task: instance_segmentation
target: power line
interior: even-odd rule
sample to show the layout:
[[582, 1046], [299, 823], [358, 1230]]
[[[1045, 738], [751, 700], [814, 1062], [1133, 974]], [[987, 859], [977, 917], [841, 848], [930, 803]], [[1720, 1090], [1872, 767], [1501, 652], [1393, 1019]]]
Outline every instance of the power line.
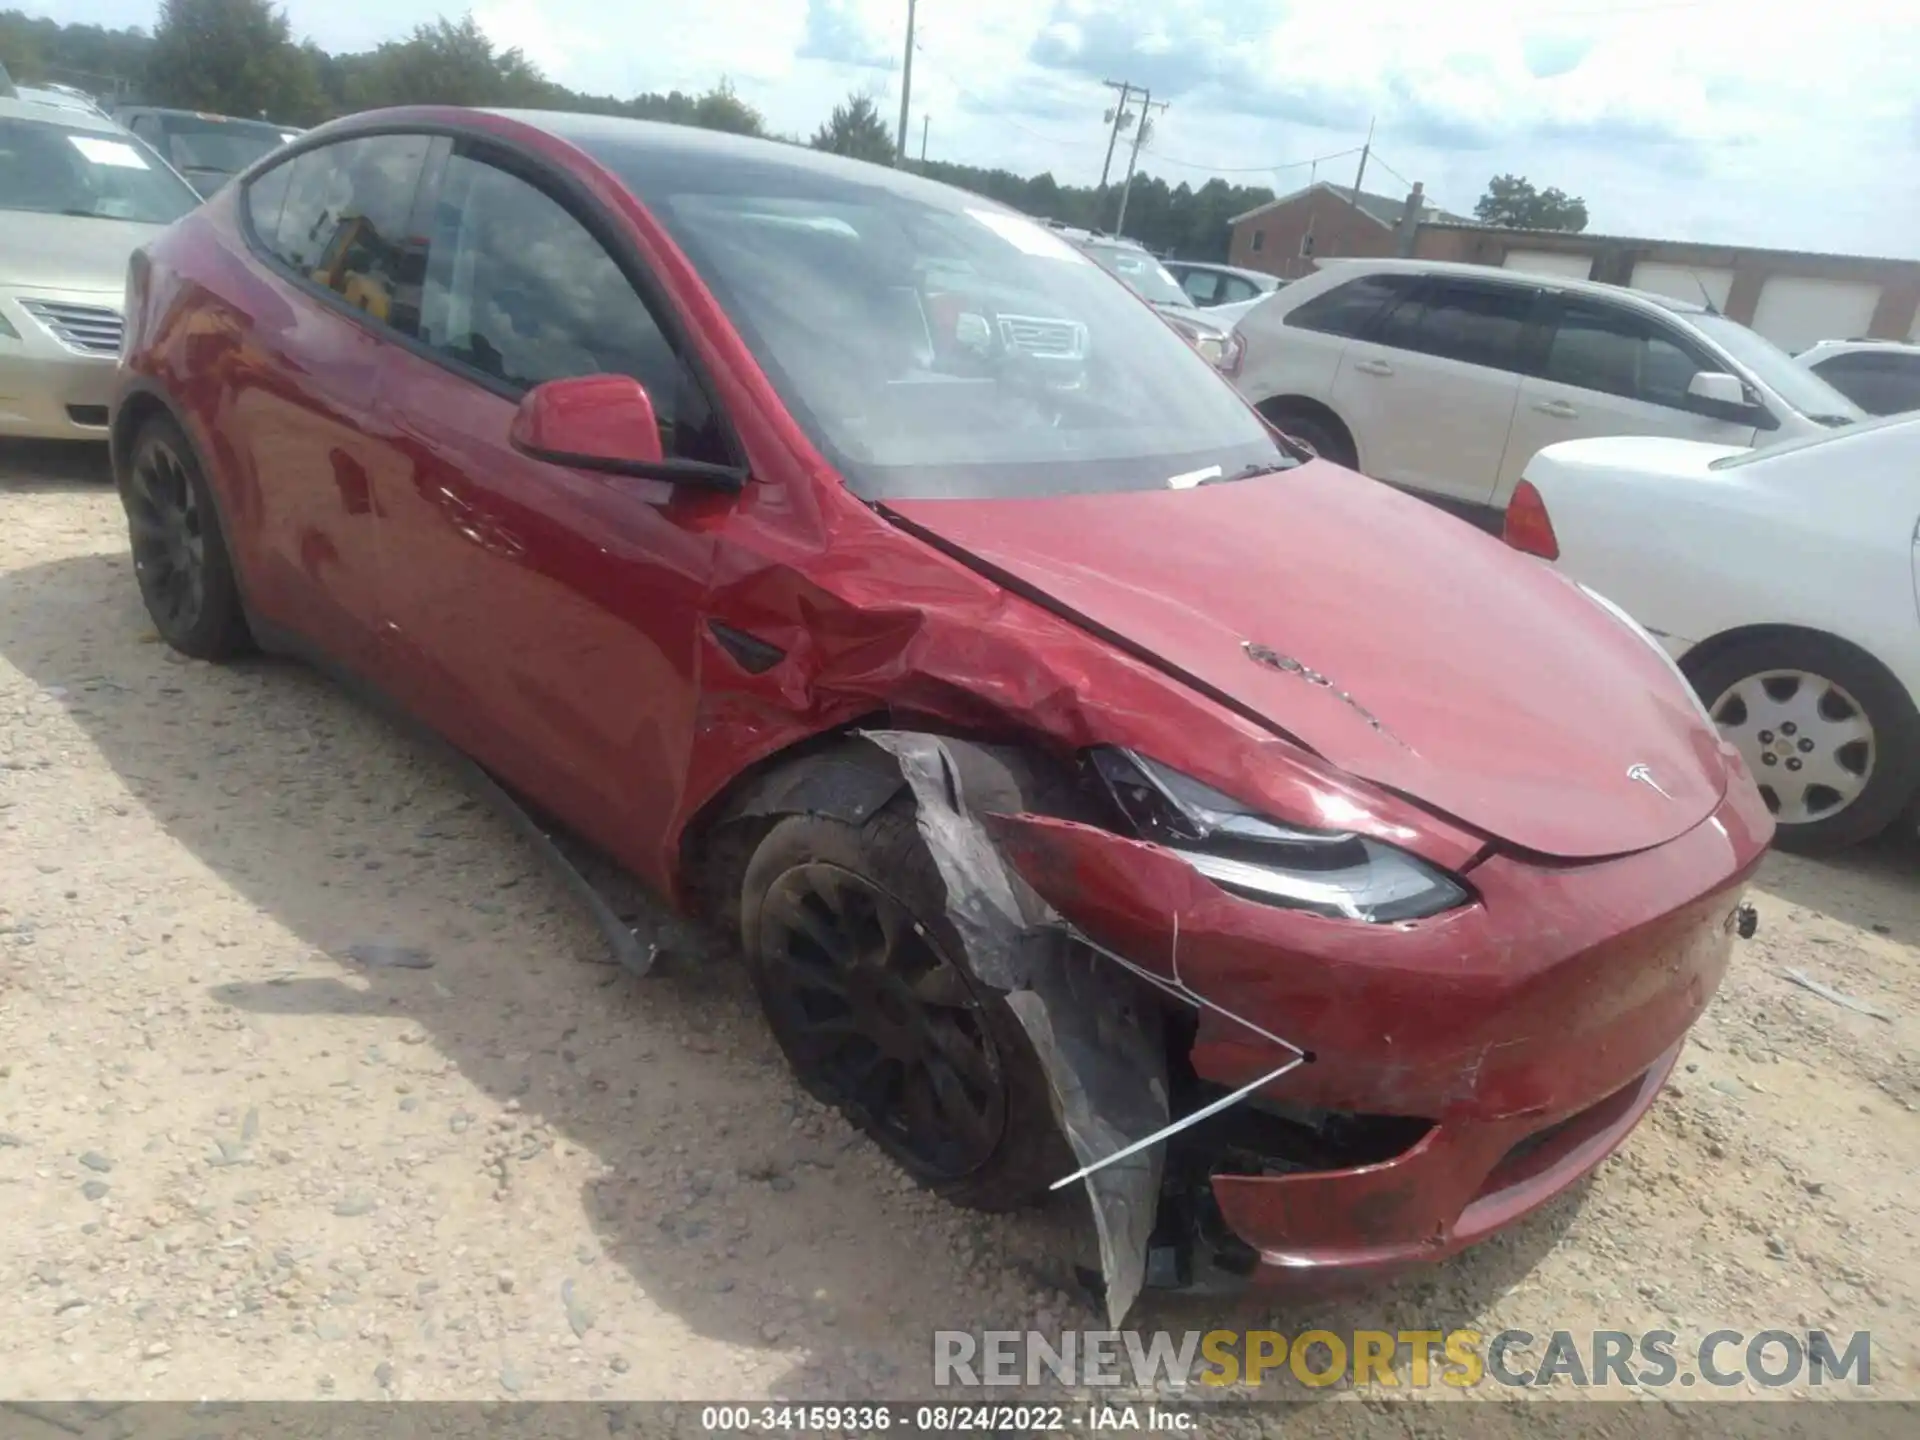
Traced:
[[1414, 184], [1385, 161], [1376, 151], [1371, 158], [1373, 163], [1410, 188]]
[[[1064, 148], [1105, 148], [1107, 141], [1078, 138], [1069, 139], [1048, 135], [1033, 129], [963, 86], [929, 56], [923, 41], [916, 39], [915, 46], [923, 66], [938, 75], [962, 98], [973, 102], [976, 113], [1004, 123], [1035, 139]], [[1159, 163], [1219, 175], [1280, 173], [1358, 154], [1361, 147], [1351, 147], [1341, 151], [1300, 160], [1275, 164], [1229, 167], [1184, 160], [1162, 154], [1149, 143], [1144, 148]], [[1108, 82], [1118, 88], [1123, 82]]]
[[1362, 147], [1352, 147], [1342, 151], [1292, 162], [1238, 167], [1226, 167], [1177, 159], [1163, 154], [1149, 145], [1149, 152], [1157, 162], [1219, 175], [1276, 173], [1309, 166], [1358, 154]]

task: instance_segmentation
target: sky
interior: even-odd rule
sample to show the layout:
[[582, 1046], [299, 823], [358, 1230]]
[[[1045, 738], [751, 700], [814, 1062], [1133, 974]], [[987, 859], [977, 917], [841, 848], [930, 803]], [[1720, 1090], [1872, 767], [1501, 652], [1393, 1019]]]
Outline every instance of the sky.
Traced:
[[[1920, 6], [1909, 0], [1525, 0], [918, 0], [909, 149], [918, 154], [924, 116], [930, 157], [1094, 183], [1107, 147], [1108, 78], [1146, 86], [1165, 103], [1140, 164], [1172, 183], [1221, 176], [1285, 193], [1319, 178], [1352, 184], [1358, 155], [1311, 163], [1359, 147], [1374, 127], [1366, 189], [1399, 195], [1416, 179], [1441, 207], [1467, 214], [1493, 174], [1513, 173], [1586, 199], [1594, 232], [1920, 259]], [[780, 131], [806, 136], [850, 90], [870, 92], [892, 124], [899, 109], [908, 0], [473, 0], [472, 12], [496, 43], [519, 47], [555, 81], [596, 94], [706, 88], [723, 76]], [[460, 0], [285, 0], [294, 32], [334, 51], [368, 49], [439, 15], [465, 13]], [[153, 26], [158, 0], [0, 0], [70, 22]]]

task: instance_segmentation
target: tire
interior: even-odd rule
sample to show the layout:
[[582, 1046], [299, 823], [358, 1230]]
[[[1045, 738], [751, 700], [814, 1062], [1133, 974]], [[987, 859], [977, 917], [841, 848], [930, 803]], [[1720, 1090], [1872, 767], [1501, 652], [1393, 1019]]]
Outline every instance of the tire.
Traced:
[[222, 662], [253, 649], [234, 572], [210, 488], [187, 438], [171, 417], [155, 416], [141, 426], [124, 465], [116, 468], [115, 481], [128, 519], [130, 544], [143, 603], [162, 638], [174, 649], [198, 659]]
[[[1802, 854], [1831, 853], [1879, 834], [1905, 811], [1920, 786], [1920, 715], [1900, 683], [1866, 653], [1838, 640], [1803, 632], [1741, 640], [1687, 670], [1698, 693], [1726, 737], [1740, 748], [1776, 819], [1776, 846]], [[1834, 785], [1807, 784], [1796, 775], [1832, 776]]]
[[1290, 437], [1306, 445], [1321, 459], [1357, 471], [1357, 451], [1351, 436], [1337, 419], [1285, 402], [1269, 402], [1259, 408], [1264, 416], [1277, 428]]
[[[945, 909], [945, 886], [918, 833], [911, 797], [902, 795], [858, 826], [824, 816], [789, 816], [776, 823], [756, 848], [743, 876], [740, 908], [742, 948], [771, 1029], [806, 1090], [865, 1130], [913, 1179], [956, 1204], [989, 1212], [1019, 1209], [1041, 1200], [1051, 1182], [1075, 1168], [1054, 1120], [1047, 1082], [1025, 1032], [1002, 995], [974, 977]], [[897, 938], [890, 959], [855, 958], [855, 936], [878, 942], [890, 932]], [[894, 1056], [935, 1031], [941, 1038], [920, 1070]], [[958, 1085], [964, 1104], [932, 1099]], [[820, 1039], [808, 1023], [842, 1029]], [[941, 1120], [958, 1113], [969, 1117], [942, 1130]], [[892, 915], [890, 927], [871, 911], [875, 907]], [[931, 1077], [944, 1069], [945, 1089]]]

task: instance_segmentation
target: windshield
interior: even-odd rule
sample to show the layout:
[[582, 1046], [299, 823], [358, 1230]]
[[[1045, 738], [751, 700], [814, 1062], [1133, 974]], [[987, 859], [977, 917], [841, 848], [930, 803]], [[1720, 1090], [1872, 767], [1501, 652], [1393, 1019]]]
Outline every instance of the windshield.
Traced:
[[170, 160], [176, 168], [231, 175], [240, 172], [257, 159], [280, 146], [290, 132], [270, 124], [233, 119], [169, 115], [158, 118], [166, 136]]
[[167, 224], [194, 209], [200, 198], [134, 137], [39, 120], [0, 117], [0, 210], [71, 215]]
[[1822, 378], [1796, 363], [1786, 352], [1746, 326], [1720, 315], [1694, 314], [1685, 318], [1802, 415], [1824, 423], [1845, 423], [1863, 420], [1866, 413]]
[[1133, 248], [1095, 243], [1083, 247], [1099, 266], [1119, 278], [1134, 292], [1153, 304], [1191, 307], [1193, 302], [1173, 275], [1149, 254]]
[[868, 498], [958, 498], [1157, 488], [1207, 475], [1292, 464], [1263, 424], [1185, 341], [1072, 246], [1042, 226], [958, 191], [889, 175], [880, 184], [848, 176], [845, 167], [807, 162], [698, 164], [694, 155], [628, 151], [609, 136], [596, 149], [662, 220], [720, 302], [797, 418], [858, 493]]

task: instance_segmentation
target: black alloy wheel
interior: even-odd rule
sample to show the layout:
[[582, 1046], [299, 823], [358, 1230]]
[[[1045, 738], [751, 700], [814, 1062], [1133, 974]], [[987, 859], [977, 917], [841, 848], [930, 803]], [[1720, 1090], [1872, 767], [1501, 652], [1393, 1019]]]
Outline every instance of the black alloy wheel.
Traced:
[[169, 440], [156, 438], [143, 445], [130, 467], [124, 492], [137, 580], [150, 613], [165, 638], [194, 631], [205, 609], [207, 582], [205, 511], [183, 460]]
[[235, 574], [211, 490], [187, 438], [170, 416], [154, 415], [143, 424], [124, 458], [116, 461], [116, 483], [127, 518], [136, 578], [142, 598], [160, 637], [177, 650], [198, 659], [218, 662], [249, 651], [252, 643]]
[[831, 862], [798, 863], [776, 877], [760, 902], [756, 974], [771, 1026], [803, 1082], [821, 1101], [841, 1107], [914, 1176], [935, 1186], [962, 1180], [987, 1164], [1000, 1144], [1009, 1102], [1004, 1068], [981, 1002], [969, 982], [902, 902], [867, 877]]

